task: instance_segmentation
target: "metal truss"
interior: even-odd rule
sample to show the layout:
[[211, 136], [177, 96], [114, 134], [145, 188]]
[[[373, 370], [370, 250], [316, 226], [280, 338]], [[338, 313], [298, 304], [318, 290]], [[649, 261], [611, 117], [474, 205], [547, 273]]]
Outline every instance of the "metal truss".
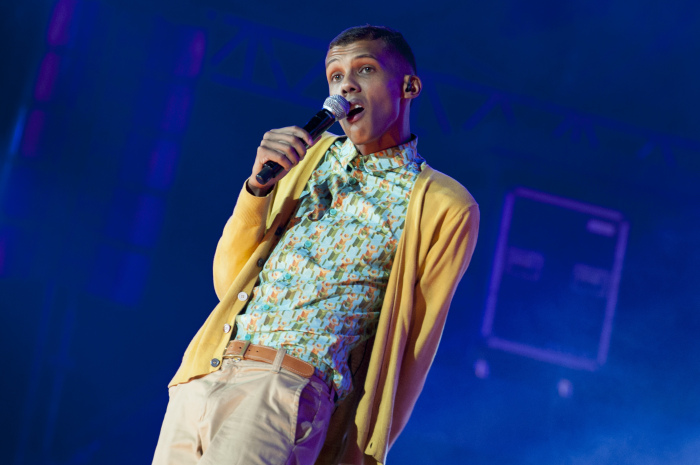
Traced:
[[[478, 126], [493, 112], [500, 111], [510, 126], [519, 123], [514, 108], [544, 112], [560, 123], [550, 132], [553, 138], [567, 137], [576, 142], [586, 142], [591, 149], [601, 148], [600, 131], [613, 132], [626, 138], [641, 142], [633, 153], [630, 162], [646, 159], [653, 153], [662, 155], [665, 165], [671, 169], [677, 168], [677, 152], [688, 151], [700, 155], [700, 141], [666, 134], [604, 117], [590, 114], [465, 79], [428, 70], [420, 72], [424, 82], [423, 96], [428, 102], [434, 117], [443, 133], [447, 134], [455, 130], [468, 131]], [[212, 23], [209, 27], [230, 35], [230, 39], [213, 52], [207, 64], [210, 79], [221, 84], [248, 92], [314, 108], [318, 106], [320, 102], [305, 95], [316, 78], [323, 75], [324, 67], [323, 59], [327, 44], [322, 41], [303, 35], [256, 23], [228, 14], [220, 14], [212, 12], [209, 16]], [[273, 48], [273, 40], [285, 42], [287, 46], [319, 51], [319, 61], [310, 66], [298, 82], [289, 82], [282, 71], [283, 59]], [[457, 99], [464, 98], [465, 92], [471, 97], [480, 98], [484, 103], [466, 115], [451, 118], [445, 110], [444, 102], [453, 102]], [[234, 76], [221, 65], [240, 49], [244, 50], [243, 72]], [[273, 75], [266, 83], [254, 77], [254, 63], [262, 61], [266, 62]]]
[[[217, 82], [227, 86], [309, 107], [316, 108], [319, 102], [303, 94], [318, 77], [324, 75], [325, 65], [325, 55], [320, 52], [318, 61], [308, 70], [300, 80], [295, 83], [289, 82], [285, 77], [280, 60], [274, 49], [272, 39], [285, 42], [301, 48], [324, 51], [327, 45], [323, 41], [254, 23], [229, 15], [220, 17], [224, 26], [236, 31], [231, 38], [212, 55], [208, 64], [212, 68], [211, 79]], [[245, 54], [242, 75], [234, 76], [220, 69], [222, 64], [234, 51], [244, 46]], [[271, 68], [275, 85], [271, 86], [255, 79], [253, 73], [255, 61], [259, 58], [266, 60]], [[258, 58], [261, 49], [264, 56]]]

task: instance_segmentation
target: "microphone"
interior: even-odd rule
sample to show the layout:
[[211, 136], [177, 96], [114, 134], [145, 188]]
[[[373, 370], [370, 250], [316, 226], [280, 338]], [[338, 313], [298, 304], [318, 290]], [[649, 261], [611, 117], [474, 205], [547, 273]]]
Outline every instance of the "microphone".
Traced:
[[[347, 115], [350, 109], [350, 104], [346, 99], [339, 95], [330, 95], [324, 102], [323, 109], [310, 119], [303, 129], [307, 131], [315, 142], [322, 133], [332, 126], [335, 121], [344, 119]], [[271, 179], [278, 175], [283, 170], [282, 166], [272, 161], [267, 161], [256, 176], [256, 180], [261, 184], [265, 184]], [[304, 143], [306, 148], [310, 147]]]

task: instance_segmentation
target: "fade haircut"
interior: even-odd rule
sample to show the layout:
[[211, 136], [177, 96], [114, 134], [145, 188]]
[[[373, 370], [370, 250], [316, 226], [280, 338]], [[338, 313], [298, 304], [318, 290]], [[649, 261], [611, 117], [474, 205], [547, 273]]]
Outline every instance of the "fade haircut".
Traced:
[[343, 31], [329, 43], [328, 50], [340, 46], [345, 46], [363, 40], [380, 40], [394, 52], [401, 56], [409, 67], [411, 68], [412, 74], [417, 74], [417, 68], [415, 58], [411, 48], [401, 33], [388, 27], [382, 26], [367, 25], [359, 26], [349, 28]]

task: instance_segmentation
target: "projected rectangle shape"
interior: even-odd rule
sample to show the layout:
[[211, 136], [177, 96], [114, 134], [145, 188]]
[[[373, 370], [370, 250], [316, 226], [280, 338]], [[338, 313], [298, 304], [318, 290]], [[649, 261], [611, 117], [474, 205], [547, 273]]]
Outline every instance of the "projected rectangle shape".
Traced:
[[628, 224], [620, 212], [524, 188], [518, 188], [507, 195], [502, 216], [501, 226], [481, 332], [488, 347], [575, 369], [596, 370], [606, 362], [628, 230]]

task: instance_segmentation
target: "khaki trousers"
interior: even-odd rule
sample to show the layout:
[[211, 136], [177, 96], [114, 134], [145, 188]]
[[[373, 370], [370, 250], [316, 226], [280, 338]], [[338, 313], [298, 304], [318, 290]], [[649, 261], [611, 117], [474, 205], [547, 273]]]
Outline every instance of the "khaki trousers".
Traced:
[[279, 363], [271, 364], [247, 360], [236, 361], [226, 358], [221, 369], [198, 379], [170, 388], [170, 398], [153, 460], [154, 465], [224, 464], [239, 465], [313, 465], [323, 445], [333, 407], [328, 386], [316, 376], [307, 379], [279, 367]]

